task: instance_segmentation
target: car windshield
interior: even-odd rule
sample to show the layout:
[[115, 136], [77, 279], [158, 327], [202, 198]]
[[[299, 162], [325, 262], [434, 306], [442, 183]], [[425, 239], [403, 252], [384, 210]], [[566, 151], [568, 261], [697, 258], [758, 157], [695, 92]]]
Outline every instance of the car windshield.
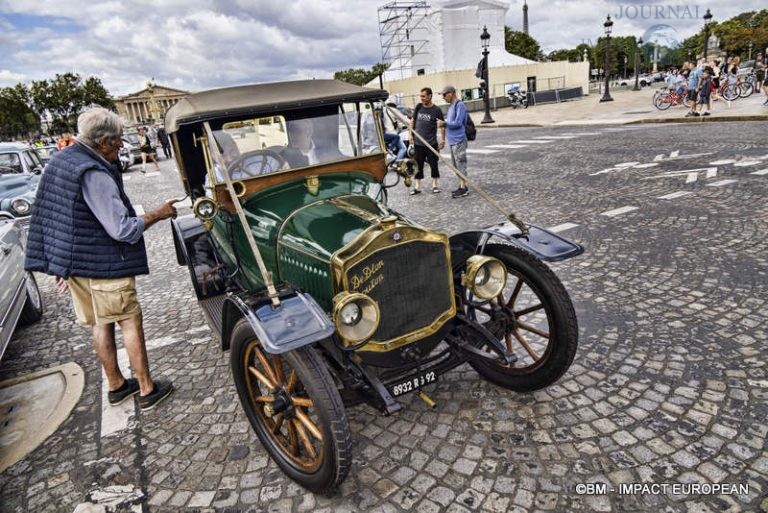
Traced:
[[379, 135], [370, 110], [359, 113], [355, 104], [334, 107], [335, 112], [329, 113], [326, 107], [321, 115], [300, 116], [295, 114], [275, 115], [223, 123], [220, 129], [212, 131], [216, 144], [211, 146], [217, 183], [223, 182], [223, 176], [220, 170], [220, 161], [228, 170], [233, 181], [281, 171], [325, 164], [375, 153], [382, 152]]
[[2, 153], [0, 156], [0, 166], [2, 174], [18, 173], [22, 173], [21, 163], [18, 154], [14, 153]]

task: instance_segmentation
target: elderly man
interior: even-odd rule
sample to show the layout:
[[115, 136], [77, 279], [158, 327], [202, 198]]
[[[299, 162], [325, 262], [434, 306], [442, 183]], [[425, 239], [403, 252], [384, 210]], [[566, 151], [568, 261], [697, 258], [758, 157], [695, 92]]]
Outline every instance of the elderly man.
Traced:
[[[77, 319], [80, 324], [92, 327], [93, 345], [109, 382], [108, 402], [113, 405], [119, 404], [137, 393], [141, 410], [150, 410], [174, 390], [170, 382], [153, 380], [150, 375], [142, 323], [142, 310], [136, 298], [135, 276], [148, 273], [147, 257], [142, 233], [158, 221], [176, 216], [172, 201], [143, 216], [137, 216], [125, 192], [117, 160], [122, 141], [122, 121], [116, 114], [101, 108], [85, 111], [78, 119], [78, 138], [75, 144], [54, 155], [41, 178], [31, 219], [25, 269], [55, 275], [59, 292], [70, 290]], [[118, 365], [115, 338], [115, 322], [120, 325], [126, 350], [137, 379], [125, 379]]]

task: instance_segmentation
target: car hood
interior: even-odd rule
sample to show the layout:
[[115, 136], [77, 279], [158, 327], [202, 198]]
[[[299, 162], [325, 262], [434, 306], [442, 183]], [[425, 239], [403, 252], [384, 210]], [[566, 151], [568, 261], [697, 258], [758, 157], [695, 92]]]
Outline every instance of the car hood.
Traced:
[[15, 175], [4, 175], [0, 176], [0, 199], [12, 198], [22, 196], [34, 196], [39, 180], [39, 175], [30, 175], [19, 174]]

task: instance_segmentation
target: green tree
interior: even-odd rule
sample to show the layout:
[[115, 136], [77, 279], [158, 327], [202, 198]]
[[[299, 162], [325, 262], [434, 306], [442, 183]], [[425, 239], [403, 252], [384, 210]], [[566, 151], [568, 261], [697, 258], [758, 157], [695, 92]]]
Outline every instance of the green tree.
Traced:
[[507, 52], [532, 60], [542, 59], [542, 55], [539, 43], [531, 36], [522, 32], [513, 30], [509, 27], [505, 25], [505, 48]]
[[39, 130], [40, 124], [40, 119], [36, 114], [29, 106], [29, 93], [22, 84], [15, 85], [17, 86], [0, 89], [0, 140], [20, 138], [25, 138], [29, 136], [31, 132]]
[[352, 68], [345, 70], [335, 72], [333, 78], [339, 80], [352, 84], [363, 86], [367, 84], [384, 73], [389, 66], [388, 64], [382, 63], [377, 63], [369, 70], [362, 68]]

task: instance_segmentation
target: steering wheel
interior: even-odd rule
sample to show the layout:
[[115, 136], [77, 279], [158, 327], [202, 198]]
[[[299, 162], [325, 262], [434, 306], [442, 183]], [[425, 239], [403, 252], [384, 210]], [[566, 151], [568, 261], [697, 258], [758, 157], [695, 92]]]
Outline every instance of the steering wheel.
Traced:
[[236, 159], [229, 165], [230, 175], [234, 177], [237, 174], [248, 177], [257, 176], [263, 174], [268, 174], [282, 169], [287, 164], [282, 156], [275, 151], [267, 149], [249, 151]]

